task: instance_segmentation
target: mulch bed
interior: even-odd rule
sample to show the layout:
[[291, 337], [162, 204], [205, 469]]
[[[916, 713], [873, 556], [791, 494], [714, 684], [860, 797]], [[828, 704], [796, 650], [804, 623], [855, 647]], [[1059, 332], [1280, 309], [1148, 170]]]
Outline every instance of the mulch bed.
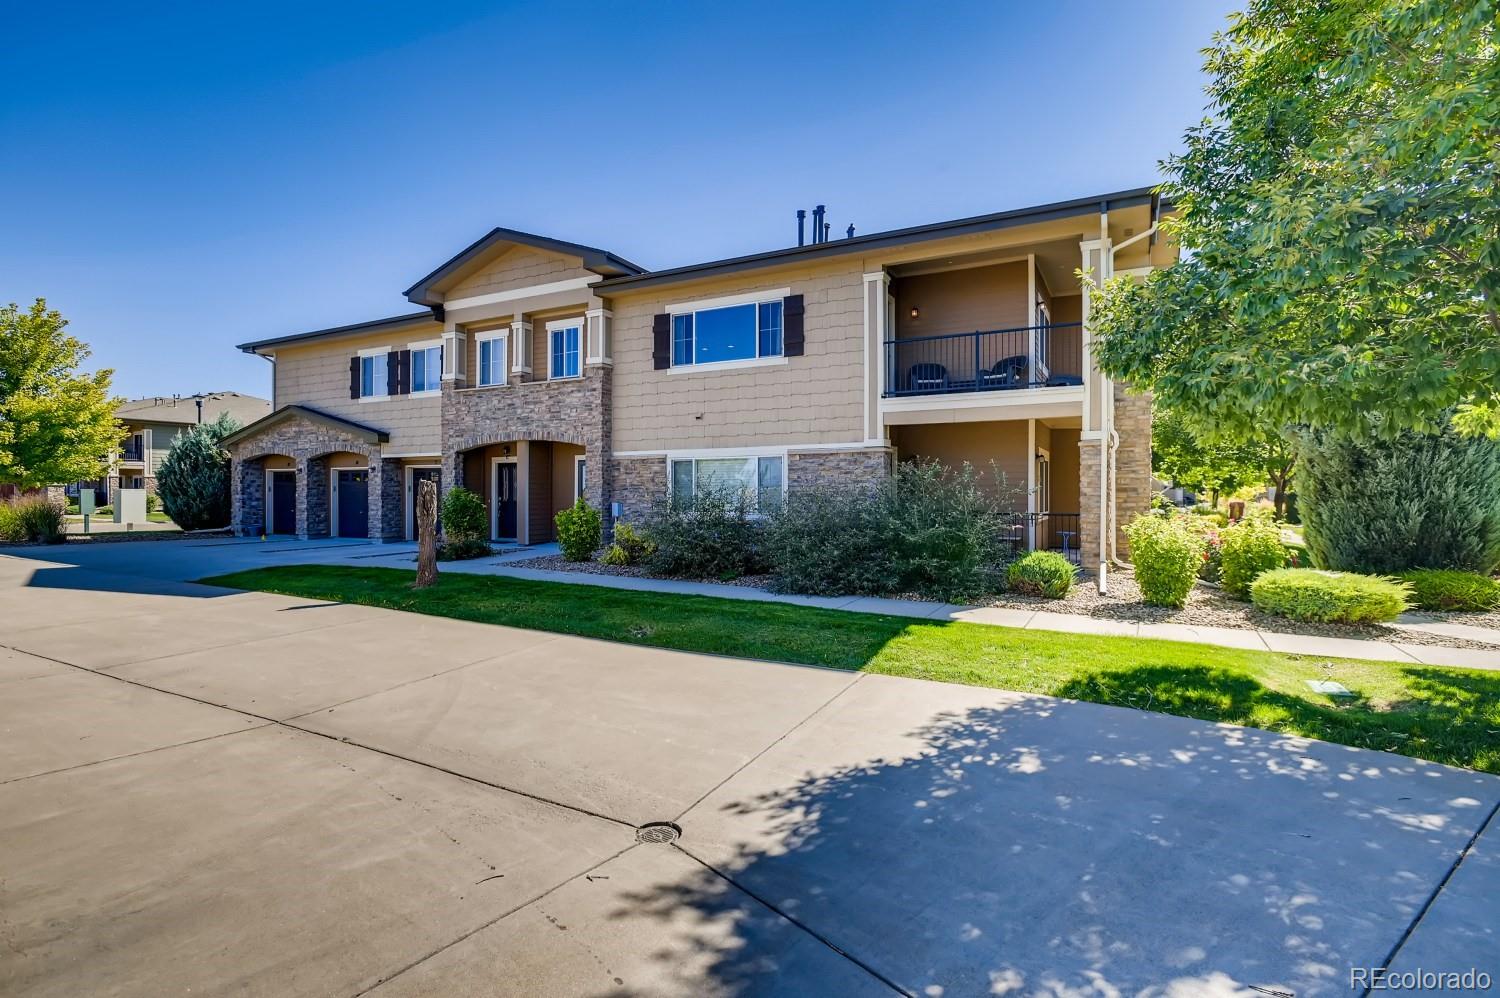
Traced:
[[[1100, 596], [1091, 578], [1081, 579], [1064, 599], [1056, 600], [1003, 593], [981, 599], [978, 605], [1068, 613], [1122, 621], [1167, 623], [1272, 631], [1280, 633], [1381, 640], [1421, 645], [1481, 649], [1500, 649], [1500, 613], [1464, 613], [1424, 614], [1422, 618], [1498, 629], [1494, 642], [1485, 642], [1384, 625], [1356, 625], [1298, 622], [1261, 613], [1248, 603], [1234, 600], [1217, 588], [1203, 583], [1195, 587], [1183, 609], [1153, 607], [1142, 602], [1132, 571], [1117, 568], [1109, 574], [1107, 595]], [[507, 563], [514, 567], [640, 578], [656, 578], [639, 566], [615, 567], [598, 561], [570, 562], [556, 554]], [[749, 576], [730, 580], [727, 584], [770, 590], [770, 576]], [[687, 580], [721, 584], [718, 579]]]

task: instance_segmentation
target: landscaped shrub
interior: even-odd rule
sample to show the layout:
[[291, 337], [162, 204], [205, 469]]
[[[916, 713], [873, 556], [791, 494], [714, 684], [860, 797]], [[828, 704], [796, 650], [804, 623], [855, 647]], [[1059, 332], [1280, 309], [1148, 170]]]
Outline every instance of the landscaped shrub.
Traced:
[[455, 487], [450, 489], [444, 498], [441, 513], [444, 541], [437, 553], [439, 560], [461, 560], [481, 557], [492, 553], [487, 539], [488, 531], [487, 511], [483, 499], [475, 493], [461, 487]]
[[1138, 516], [1125, 528], [1137, 582], [1146, 603], [1165, 607], [1182, 607], [1193, 586], [1203, 559], [1204, 543], [1201, 531], [1180, 517], [1167, 517], [1146, 513]]
[[572, 507], [558, 512], [555, 517], [555, 522], [559, 545], [565, 559], [569, 561], [589, 561], [600, 545], [602, 538], [602, 523], [599, 511], [590, 506], [580, 495]]
[[643, 531], [628, 523], [618, 523], [615, 528], [612, 548], [619, 548], [625, 560], [623, 564], [635, 564], [649, 557], [656, 547]]
[[1348, 623], [1355, 624], [1392, 620], [1406, 608], [1409, 588], [1403, 583], [1384, 577], [1311, 569], [1282, 568], [1263, 573], [1251, 585], [1252, 603], [1261, 611], [1301, 621]]
[[1010, 591], [1021, 594], [1058, 599], [1067, 595], [1074, 582], [1078, 569], [1062, 555], [1048, 551], [1033, 551], [1011, 564], [1006, 572]]
[[0, 501], [0, 540], [15, 543], [31, 542], [52, 543], [62, 543], [65, 537], [65, 517], [63, 505], [51, 503], [44, 495], [29, 495]]
[[948, 470], [935, 462], [901, 464], [890, 479], [877, 484], [814, 487], [792, 494], [768, 526], [767, 549], [777, 590], [815, 594], [871, 594], [914, 593], [958, 602], [998, 589], [1004, 582], [1003, 568], [1010, 551], [1004, 540], [1017, 497], [1006, 489], [1003, 476], [986, 486], [971, 466]]
[[893, 498], [885, 487], [816, 485], [791, 495], [768, 523], [766, 547], [776, 590], [817, 595], [877, 595], [899, 590], [897, 543], [889, 513]]
[[1304, 434], [1299, 442], [1299, 500], [1307, 544], [1314, 564], [1320, 568], [1371, 573], [1394, 573], [1414, 568], [1453, 568], [1488, 574], [1500, 566], [1500, 443], [1483, 437], [1463, 438], [1451, 431], [1436, 435], [1405, 434], [1392, 441], [1355, 442], [1322, 434]]
[[1441, 569], [1419, 569], [1404, 573], [1399, 577], [1411, 587], [1410, 603], [1417, 608], [1434, 611], [1456, 610], [1461, 611], [1487, 611], [1500, 607], [1500, 581], [1490, 577], [1471, 572]]
[[752, 518], [750, 497], [740, 490], [701, 489], [688, 500], [666, 499], [654, 507], [644, 530], [655, 549], [645, 560], [646, 567], [654, 574], [687, 578], [728, 580], [765, 571], [763, 548], [764, 525]]
[[178, 526], [185, 530], [223, 527], [229, 523], [231, 514], [229, 455], [220, 442], [238, 428], [238, 423], [226, 412], [213, 422], [194, 426], [177, 436], [157, 473], [157, 491], [163, 511]]
[[1257, 515], [1248, 517], [1226, 528], [1219, 534], [1222, 545], [1222, 564], [1221, 583], [1224, 591], [1238, 599], [1249, 599], [1250, 584], [1263, 572], [1287, 566], [1287, 554], [1281, 539], [1281, 528], [1269, 517]]

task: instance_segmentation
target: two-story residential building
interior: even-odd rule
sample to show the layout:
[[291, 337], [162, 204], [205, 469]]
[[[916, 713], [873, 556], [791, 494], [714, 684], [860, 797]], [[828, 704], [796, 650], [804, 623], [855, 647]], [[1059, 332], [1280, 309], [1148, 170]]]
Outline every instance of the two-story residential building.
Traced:
[[927, 459], [999, 470], [1020, 490], [1021, 544], [1079, 551], [1090, 569], [1111, 551], [1099, 541], [1134, 512], [1147, 506], [1150, 487], [1150, 402], [1101, 374], [1091, 354], [1088, 293], [1094, 279], [1171, 265], [1177, 252], [1156, 233], [1163, 204], [1149, 188], [804, 245], [668, 270], [649, 271], [608, 251], [497, 227], [406, 290], [417, 312], [243, 344], [240, 348], [274, 360], [274, 412], [230, 438], [237, 531], [392, 539], [411, 536], [414, 483], [431, 476], [443, 491], [460, 484], [484, 496], [494, 539], [527, 544], [553, 539], [553, 515], [581, 494], [613, 520], [640, 518], [655, 500], [709, 486], [737, 485], [767, 504], [814, 482], [865, 482], [890, 474], [896, 460]]
[[105, 493], [112, 504], [118, 488], [144, 488], [151, 494], [155, 493], [157, 472], [178, 435], [196, 423], [213, 421], [226, 412], [242, 425], [261, 419], [272, 411], [269, 400], [230, 391], [181, 396], [159, 396], [128, 400], [116, 408], [116, 416], [128, 431], [123, 446], [111, 456], [109, 468], [101, 489], [96, 483], [79, 483], [83, 486], [95, 484], [96, 491]]

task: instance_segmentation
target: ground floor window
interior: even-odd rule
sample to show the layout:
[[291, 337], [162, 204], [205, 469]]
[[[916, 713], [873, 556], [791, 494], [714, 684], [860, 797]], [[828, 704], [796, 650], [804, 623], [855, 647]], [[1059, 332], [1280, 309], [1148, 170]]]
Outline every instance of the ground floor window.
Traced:
[[721, 458], [676, 459], [671, 462], [671, 487], [673, 498], [680, 502], [686, 502], [699, 492], [710, 490], [743, 492], [761, 515], [768, 513], [784, 498], [785, 457], [776, 455]]
[[580, 456], [575, 458], [574, 476], [575, 494], [575, 501], [585, 495], [587, 486], [587, 462], [586, 457]]

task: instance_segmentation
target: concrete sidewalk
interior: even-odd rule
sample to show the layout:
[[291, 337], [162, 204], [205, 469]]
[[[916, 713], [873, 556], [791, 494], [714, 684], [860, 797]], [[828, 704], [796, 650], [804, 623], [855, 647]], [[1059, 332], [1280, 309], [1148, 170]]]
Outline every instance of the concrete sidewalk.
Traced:
[[[888, 614], [937, 621], [959, 621], [1043, 631], [1165, 639], [1226, 647], [1332, 657], [1358, 658], [1403, 663], [1500, 670], [1500, 649], [1480, 650], [1377, 640], [1292, 634], [1276, 631], [1128, 621], [1053, 612], [869, 597], [823, 597], [773, 593], [753, 587], [521, 568], [513, 563], [557, 552], [555, 543], [503, 553], [495, 557], [441, 564], [442, 572], [503, 576], [579, 585], [790, 604], [856, 612]], [[272, 565], [329, 564], [415, 568], [416, 548], [411, 542], [384, 544], [332, 538], [310, 541], [213, 538], [167, 542], [148, 546], [113, 544], [32, 548], [0, 548], [0, 556], [31, 558], [51, 564], [53, 572], [116, 572], [182, 581]], [[1500, 632], [1467, 625], [1406, 620], [1396, 626], [1500, 643]]]
[[[1500, 970], [1493, 906], [1499, 777], [1270, 732], [1042, 696], [658, 649], [17, 558], [0, 558], [0, 994], [21, 998], [165, 994], [448, 998], [505, 994], [701, 996], [800, 995], [1347, 995], [1350, 967]], [[263, 549], [203, 548], [191, 565], [265, 562]], [[372, 555], [366, 546], [303, 546], [293, 558]], [[671, 822], [681, 836], [671, 845], [638, 833], [643, 822]], [[161, 561], [142, 559], [135, 572], [161, 572]]]

